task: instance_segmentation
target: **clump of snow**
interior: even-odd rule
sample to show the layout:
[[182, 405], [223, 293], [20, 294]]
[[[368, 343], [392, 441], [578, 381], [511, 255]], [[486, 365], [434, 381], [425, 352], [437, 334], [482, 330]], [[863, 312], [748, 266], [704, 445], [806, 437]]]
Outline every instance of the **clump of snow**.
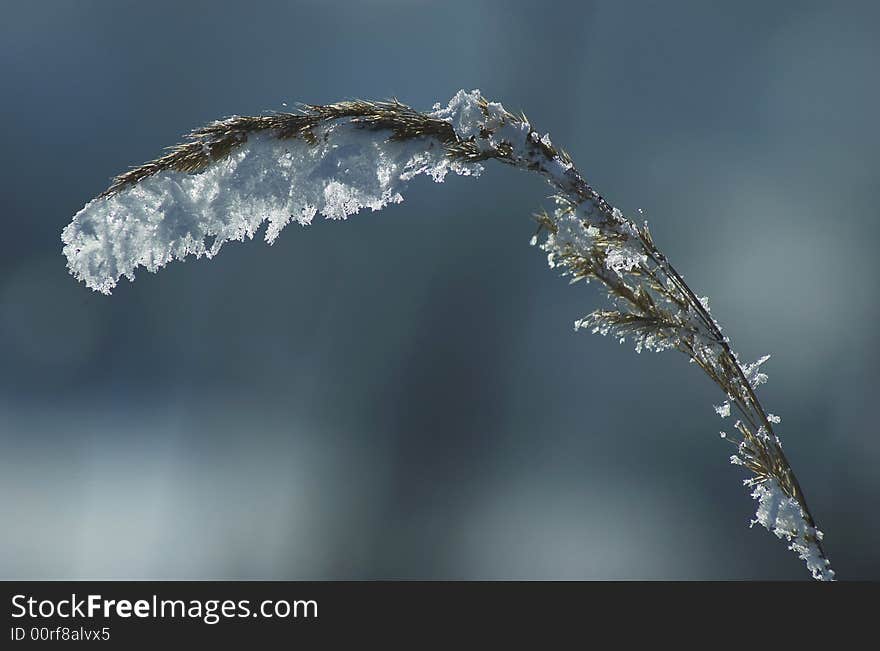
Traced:
[[318, 144], [313, 146], [299, 139], [278, 139], [273, 132], [257, 132], [224, 159], [195, 174], [172, 171], [162, 171], [108, 197], [96, 198], [79, 211], [61, 235], [71, 273], [97, 291], [109, 293], [123, 275], [133, 281], [135, 269], [140, 266], [152, 271], [187, 255], [214, 257], [227, 241], [253, 238], [263, 221], [269, 221], [264, 239], [271, 244], [288, 223], [309, 224], [318, 213], [330, 219], [342, 219], [363, 209], [378, 210], [389, 204], [402, 202], [407, 181], [422, 173], [441, 183], [448, 172], [464, 175], [478, 175], [482, 167], [449, 159], [441, 142], [428, 138], [388, 142], [389, 132], [362, 129], [345, 122], [327, 124], [316, 133]]
[[731, 412], [731, 407], [729, 401], [725, 401], [722, 405], [715, 405], [714, 409], [718, 415], [722, 418], [726, 418], [730, 416]]
[[[439, 104], [435, 104], [435, 110], [430, 116], [449, 122], [460, 139], [466, 140], [472, 137], [476, 138], [487, 121], [481, 105], [482, 96], [479, 89], [468, 91], [460, 90], [451, 98], [446, 107], [441, 108]], [[496, 108], [500, 108], [501, 104], [495, 104]]]
[[510, 145], [517, 156], [524, 156], [527, 137], [532, 131], [528, 123], [512, 119], [501, 103], [484, 101], [479, 89], [470, 91], [459, 90], [445, 108], [439, 108], [429, 115], [435, 118], [450, 122], [458, 138], [465, 141], [472, 140], [481, 151], [491, 151], [496, 149], [503, 143]]
[[804, 562], [815, 580], [833, 580], [835, 572], [830, 568], [830, 562], [822, 556], [816, 541], [822, 539], [822, 534], [807, 523], [803, 511], [797, 501], [784, 493], [775, 479], [769, 479], [755, 486], [752, 496], [758, 503], [755, 520], [752, 520], [751, 525], [759, 524], [780, 538], [788, 541], [790, 550], [795, 551]]

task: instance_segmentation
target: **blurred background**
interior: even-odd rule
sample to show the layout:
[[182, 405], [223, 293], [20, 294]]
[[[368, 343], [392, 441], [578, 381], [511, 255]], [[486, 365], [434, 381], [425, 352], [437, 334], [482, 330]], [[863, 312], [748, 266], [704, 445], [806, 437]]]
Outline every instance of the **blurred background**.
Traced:
[[718, 433], [720, 392], [679, 353], [635, 355], [631, 346], [573, 331], [573, 321], [599, 305], [596, 289], [567, 286], [527, 244], [549, 189], [539, 180], [495, 164], [479, 179], [417, 180], [402, 205], [304, 228], [289, 226], [272, 248], [258, 240], [226, 246], [216, 260], [179, 263], [120, 285], [111, 298], [92, 293], [66, 273], [59, 231], [115, 174], [157, 155], [187, 130], [216, 118], [350, 98], [398, 98], [422, 110], [462, 89], [477, 88], [528, 118], [569, 151], [595, 188], [630, 215], [643, 208], [659, 245], [711, 305], [745, 361], [772, 352], [762, 401], [784, 419], [779, 429], [842, 579], [880, 579], [880, 440], [875, 412], [880, 368], [876, 258], [880, 236], [878, 3], [654, 2], [54, 2], [0, 3], [0, 114], [3, 124], [0, 260], [0, 578], [72, 579], [805, 579], [803, 564], [769, 533], [747, 527], [755, 509]]

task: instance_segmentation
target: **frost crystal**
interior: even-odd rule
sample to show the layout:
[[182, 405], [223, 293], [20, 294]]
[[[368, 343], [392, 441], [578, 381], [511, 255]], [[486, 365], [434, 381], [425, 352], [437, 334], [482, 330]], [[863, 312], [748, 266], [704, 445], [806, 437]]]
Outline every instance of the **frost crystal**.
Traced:
[[755, 362], [751, 364], [741, 367], [746, 378], [752, 387], [755, 388], [760, 385], [766, 383], [768, 379], [767, 375], [759, 371], [761, 366], [770, 359], [771, 355], [764, 355]]
[[121, 276], [133, 279], [137, 266], [154, 272], [169, 262], [189, 255], [214, 257], [226, 241], [252, 239], [264, 221], [268, 221], [265, 238], [270, 245], [289, 222], [308, 225], [318, 213], [329, 219], [342, 219], [365, 208], [376, 211], [389, 204], [402, 202], [407, 180], [424, 173], [440, 183], [448, 172], [464, 175], [478, 175], [480, 165], [450, 160], [441, 144], [428, 138], [388, 142], [388, 131], [360, 129], [347, 122], [326, 124], [315, 131], [317, 145], [296, 138], [280, 139], [273, 133], [256, 133], [225, 158], [194, 174], [166, 169], [114, 194], [91, 200], [64, 230], [62, 237], [70, 271], [94, 290], [109, 294]]
[[622, 276], [624, 272], [628, 272], [638, 267], [646, 260], [646, 256], [641, 252], [625, 246], [619, 247], [610, 247], [607, 252], [606, 263], [607, 268], [615, 272], [618, 276]]
[[722, 405], [718, 405], [714, 406], [715, 411], [721, 418], [725, 418], [730, 416], [731, 410], [729, 401], [725, 401]]

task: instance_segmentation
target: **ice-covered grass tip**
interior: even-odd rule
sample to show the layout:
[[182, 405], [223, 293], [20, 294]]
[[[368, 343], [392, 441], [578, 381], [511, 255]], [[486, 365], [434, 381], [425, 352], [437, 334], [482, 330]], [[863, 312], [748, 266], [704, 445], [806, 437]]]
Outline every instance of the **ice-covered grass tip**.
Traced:
[[252, 238], [266, 221], [265, 239], [271, 244], [288, 223], [310, 224], [317, 215], [339, 220], [366, 208], [377, 210], [402, 200], [408, 181], [423, 173], [439, 183], [450, 173], [477, 177], [483, 161], [494, 160], [543, 176], [555, 191], [555, 207], [537, 217], [538, 229], [531, 242], [546, 252], [549, 264], [574, 281], [599, 282], [606, 290], [610, 304], [577, 320], [574, 327], [633, 341], [638, 352], [676, 349], [686, 354], [723, 392], [725, 400], [715, 411], [723, 418], [738, 415], [732, 431], [721, 435], [737, 447], [730, 461], [750, 472], [746, 482], [757, 502], [756, 522], [787, 541], [816, 579], [831, 580], [834, 576], [807, 501], [773, 429], [781, 420], [763, 409], [755, 391], [768, 377], [758, 370], [766, 357], [753, 364], [742, 364], [710, 311], [707, 298], [697, 296], [656, 245], [646, 223], [636, 224], [607, 202], [585, 181], [566, 153], [553, 144], [548, 134], [537, 133], [524, 115], [514, 115], [475, 91], [459, 91], [447, 104], [422, 113], [398, 102], [346, 102], [323, 106], [305, 105], [300, 112], [223, 119], [198, 129], [159, 158], [118, 176], [107, 190], [80, 210], [61, 234], [70, 272], [92, 289], [109, 294], [123, 276], [131, 280], [139, 266], [153, 272], [175, 259], [216, 255], [227, 241]]
[[[204, 154], [204, 166], [191, 172], [172, 159], [136, 181], [117, 183], [110, 191], [86, 204], [62, 234], [71, 272], [94, 290], [109, 294], [122, 275], [132, 280], [138, 266], [154, 272], [172, 260], [182, 260], [189, 255], [213, 257], [227, 241], [252, 238], [264, 222], [268, 222], [264, 238], [271, 244], [288, 223], [309, 224], [317, 214], [332, 219], [342, 219], [363, 209], [379, 210], [390, 203], [400, 203], [408, 181], [422, 173], [441, 183], [449, 172], [466, 175], [479, 174], [480, 165], [448, 157], [444, 144], [433, 135], [391, 140], [380, 129], [370, 130], [354, 119], [323, 120], [308, 126], [308, 131], [285, 132], [282, 127], [239, 129], [240, 118], [234, 117], [214, 124], [212, 130], [195, 132], [188, 147]], [[229, 130], [237, 137], [222, 157], [214, 155]]]

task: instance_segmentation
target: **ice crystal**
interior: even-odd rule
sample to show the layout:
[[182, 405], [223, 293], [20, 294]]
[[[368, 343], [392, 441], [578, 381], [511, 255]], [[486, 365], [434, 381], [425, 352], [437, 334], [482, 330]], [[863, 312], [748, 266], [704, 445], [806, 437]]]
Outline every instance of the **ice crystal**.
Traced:
[[463, 175], [479, 175], [480, 165], [449, 159], [440, 143], [429, 140], [389, 141], [387, 132], [362, 129], [348, 123], [330, 123], [319, 128], [315, 134], [317, 145], [296, 138], [280, 139], [273, 133], [256, 133], [224, 159], [195, 174], [166, 169], [112, 195], [95, 198], [79, 212], [61, 234], [70, 271], [94, 290], [109, 294], [122, 275], [132, 280], [137, 266], [153, 272], [175, 259], [216, 255], [227, 241], [252, 239], [264, 222], [268, 222], [264, 239], [271, 244], [288, 223], [309, 224], [318, 213], [329, 219], [343, 219], [365, 208], [376, 211], [389, 204], [401, 203], [408, 180], [422, 173], [441, 183], [449, 171]]

